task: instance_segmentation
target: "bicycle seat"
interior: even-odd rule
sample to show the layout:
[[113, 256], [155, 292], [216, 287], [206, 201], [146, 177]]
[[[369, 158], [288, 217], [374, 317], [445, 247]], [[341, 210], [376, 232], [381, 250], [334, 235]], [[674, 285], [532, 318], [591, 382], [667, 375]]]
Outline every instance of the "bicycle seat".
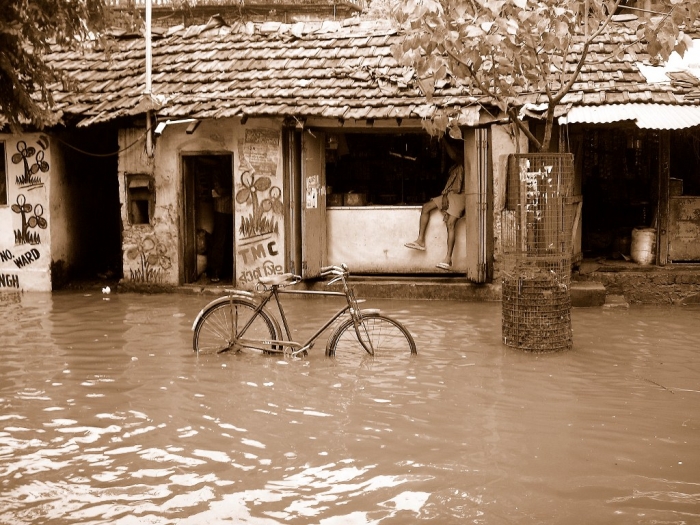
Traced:
[[291, 273], [284, 273], [270, 276], [260, 277], [258, 280], [259, 283], [265, 286], [276, 286], [292, 284], [296, 281], [296, 276]]

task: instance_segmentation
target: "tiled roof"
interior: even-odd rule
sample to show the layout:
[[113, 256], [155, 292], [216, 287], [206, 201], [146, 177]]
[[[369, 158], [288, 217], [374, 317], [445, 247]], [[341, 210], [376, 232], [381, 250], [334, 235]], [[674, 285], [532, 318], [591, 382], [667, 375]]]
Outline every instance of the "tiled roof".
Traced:
[[[341, 22], [333, 21], [287, 24], [269, 22], [259, 25], [236, 23], [228, 27], [215, 18], [204, 26], [177, 27], [153, 40], [152, 94], [159, 104], [158, 115], [163, 118], [217, 118], [239, 116], [325, 117], [339, 119], [425, 118], [442, 106], [464, 108], [478, 103], [478, 93], [468, 93], [463, 87], [448, 84], [437, 89], [429, 104], [417, 87], [413, 71], [398, 65], [390, 48], [402, 38], [387, 22], [354, 20]], [[150, 102], [143, 94], [145, 86], [145, 44], [143, 38], [117, 39], [107, 55], [103, 51], [54, 52], [49, 59], [78, 82], [70, 92], [55, 85], [54, 96], [59, 111], [77, 118], [81, 126], [144, 113]], [[570, 92], [562, 101], [564, 111], [571, 106], [631, 103], [698, 104], [698, 88], [687, 82], [648, 83], [635, 64], [650, 61], [642, 44], [635, 43], [634, 24], [621, 24], [613, 42], [597, 42], [592, 45], [590, 59]], [[625, 44], [625, 53], [617, 58], [612, 55], [615, 43]], [[544, 95], [528, 95], [524, 101], [544, 102]]]
[[[415, 85], [411, 70], [398, 65], [391, 52], [391, 45], [399, 41], [400, 37], [387, 23], [354, 21], [286, 24], [271, 22], [256, 26], [237, 23], [231, 27], [216, 25], [175, 28], [161, 38], [153, 38], [152, 61], [152, 94], [162, 105], [157, 113], [164, 118], [190, 117], [203, 119], [236, 116], [328, 117], [342, 119], [420, 118], [431, 115], [440, 104], [456, 107], [473, 106], [476, 100], [463, 90], [447, 88], [440, 91], [431, 104], [427, 102]], [[54, 97], [59, 111], [79, 117], [81, 126], [144, 112], [148, 100], [143, 97], [145, 85], [145, 42], [143, 38], [119, 39], [107, 57], [102, 51], [56, 52], [49, 57], [52, 62], [77, 80], [78, 88], [68, 92], [55, 85]]]
[[[652, 62], [644, 44], [637, 41], [636, 32], [637, 21], [616, 24], [617, 31], [612, 38], [605, 40], [599, 38], [590, 46], [588, 58], [577, 80], [568, 94], [563, 98], [560, 113], [573, 106], [594, 106], [616, 104], [632, 104], [647, 103], [671, 105], [694, 105], [698, 102], [697, 97], [698, 88], [674, 78], [668, 78], [666, 82], [648, 82], [638, 67], [639, 63], [650, 65]], [[541, 103], [547, 99], [543, 95], [529, 97], [530, 101]], [[574, 53], [580, 53], [583, 48], [583, 40], [574, 45]], [[572, 60], [567, 64], [568, 72], [574, 71], [576, 64]], [[622, 55], [614, 56], [617, 49], [623, 49]]]

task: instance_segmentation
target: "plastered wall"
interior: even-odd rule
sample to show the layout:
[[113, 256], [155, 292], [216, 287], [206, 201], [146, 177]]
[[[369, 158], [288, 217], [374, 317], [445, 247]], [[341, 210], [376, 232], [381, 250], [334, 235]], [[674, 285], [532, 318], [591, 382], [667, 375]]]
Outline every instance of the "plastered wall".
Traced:
[[[503, 268], [503, 247], [501, 242], [503, 226], [503, 213], [506, 207], [508, 155], [516, 153], [516, 146], [511, 124], [492, 126], [492, 151], [493, 173], [493, 201], [494, 268], [494, 282], [500, 278]], [[527, 141], [524, 134], [520, 132], [520, 153], [527, 153]]]
[[52, 158], [52, 142], [47, 134], [24, 134], [20, 135], [0, 135], [0, 142], [3, 146], [5, 174], [0, 184], [6, 186], [0, 189], [4, 202], [0, 203], [0, 293], [11, 291], [51, 291], [51, 278], [52, 218], [50, 204], [50, 191], [53, 180], [60, 177]]
[[[119, 138], [121, 152], [119, 161], [120, 195], [123, 229], [123, 280], [135, 283], [177, 285], [183, 281], [181, 254], [182, 246], [183, 180], [182, 155], [232, 154], [233, 162], [235, 284], [242, 288], [252, 288], [259, 277], [284, 272], [284, 219], [281, 123], [275, 120], [263, 119], [252, 119], [243, 124], [237, 119], [203, 121], [191, 135], [186, 132], [187, 123], [168, 124], [154, 142], [153, 157], [147, 155], [144, 129], [121, 130]], [[150, 224], [130, 224], [127, 206], [127, 175], [136, 173], [152, 175], [155, 185], [155, 204]], [[126, 149], [129, 144], [137, 145]]]

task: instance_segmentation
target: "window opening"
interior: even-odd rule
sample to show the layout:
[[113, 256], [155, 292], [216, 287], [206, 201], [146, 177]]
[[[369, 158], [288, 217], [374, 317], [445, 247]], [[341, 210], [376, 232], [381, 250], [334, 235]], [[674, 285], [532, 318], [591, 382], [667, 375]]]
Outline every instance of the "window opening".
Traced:
[[128, 207], [130, 224], [134, 225], [145, 224], [150, 224], [153, 213], [155, 202], [155, 193], [153, 179], [150, 175], [142, 174], [128, 174], [127, 179]]
[[671, 150], [670, 155], [671, 160], [670, 167], [670, 184], [669, 189], [671, 197], [680, 196], [700, 196], [700, 132], [696, 129], [674, 131], [670, 146]]
[[423, 132], [407, 133], [378, 133], [348, 132], [338, 133], [328, 132], [325, 145], [327, 190], [328, 195], [327, 202], [329, 206], [387, 205], [391, 206], [410, 205], [420, 205], [441, 192], [447, 179], [447, 173], [452, 163], [440, 140]]

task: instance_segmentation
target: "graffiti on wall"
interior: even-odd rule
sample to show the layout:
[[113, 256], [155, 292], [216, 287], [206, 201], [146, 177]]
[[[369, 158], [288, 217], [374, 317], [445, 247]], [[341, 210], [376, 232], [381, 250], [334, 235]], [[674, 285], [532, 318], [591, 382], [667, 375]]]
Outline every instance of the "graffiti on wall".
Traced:
[[9, 288], [16, 289], [20, 289], [19, 280], [19, 276], [14, 274], [10, 274], [0, 273], [0, 289]]
[[281, 198], [282, 194], [280, 187], [272, 186], [271, 178], [263, 176], [256, 179], [254, 173], [246, 172], [241, 175], [240, 188], [236, 193], [236, 202], [246, 211], [239, 218], [239, 231], [241, 239], [247, 239], [266, 234], [277, 233], [279, 228], [276, 215], [281, 216], [284, 212]]
[[237, 234], [237, 268], [239, 268], [237, 279], [240, 284], [255, 282], [259, 277], [283, 273], [283, 255], [277, 247], [280, 240], [280, 223], [284, 216], [281, 184], [276, 184], [280, 142], [280, 134], [278, 130], [268, 129], [250, 129], [238, 143], [239, 159], [238, 171], [240, 175], [235, 188], [236, 209], [238, 229]]
[[[19, 189], [29, 191], [43, 186], [42, 173], [47, 173], [51, 167], [45, 159], [45, 153], [49, 146], [49, 139], [42, 134], [37, 141], [37, 147], [28, 145], [26, 141], [22, 140], [18, 141], [16, 145], [17, 152], [12, 155], [11, 159], [13, 164], [21, 166], [21, 170], [15, 179], [16, 184]], [[47, 221], [43, 216], [45, 207], [40, 203], [29, 203], [25, 193], [19, 193], [15, 203], [11, 205], [12, 211], [21, 217], [21, 227], [14, 230], [15, 245], [29, 244], [36, 245], [42, 243], [38, 230], [47, 228]]]
[[27, 202], [24, 194], [18, 194], [16, 203], [11, 206], [12, 211], [21, 216], [21, 228], [14, 230], [15, 240], [15, 244], [19, 245], [26, 244], [36, 245], [41, 243], [40, 234], [36, 231], [29, 231], [37, 228], [42, 229], [46, 229], [48, 225], [47, 221], [43, 216], [44, 210], [42, 204], [37, 204], [33, 205]]
[[[19, 276], [15, 274], [0, 273], [0, 289], [12, 288], [13, 289], [19, 289]], [[0, 250], [0, 263], [4, 263], [10, 261], [14, 261], [16, 265], [21, 268], [25, 265], [23, 257], [16, 258], [8, 248], [4, 250]], [[32, 249], [29, 257], [38, 259], [39, 253], [37, 249]]]
[[240, 178], [236, 187], [235, 196], [239, 213], [239, 239], [244, 240], [279, 232], [278, 219], [284, 212], [281, 187], [272, 183], [277, 176], [277, 169], [280, 139], [278, 130], [262, 129], [246, 130], [245, 139], [239, 140], [239, 168]]
[[26, 251], [20, 255], [16, 256], [8, 249], [0, 250], [0, 263], [11, 261], [20, 269], [32, 264], [40, 258], [40, 252], [35, 248]]
[[[43, 135], [34, 140], [19, 140], [14, 144], [3, 143], [7, 146], [8, 163], [3, 171], [3, 177], [7, 184], [5, 194], [5, 204], [9, 205], [7, 211], [7, 234], [11, 230], [14, 237], [14, 246], [10, 247], [4, 246], [0, 247], [0, 290], [19, 290], [38, 286], [43, 288], [50, 285], [46, 272], [49, 262], [46, 255], [47, 248], [41, 247], [49, 241], [48, 231], [49, 215], [45, 188], [46, 176], [50, 171], [49, 158], [49, 139]], [[30, 269], [35, 270], [28, 274], [24, 272]]]
[[238, 253], [242, 259], [243, 269], [239, 274], [238, 278], [239, 284], [255, 283], [259, 278], [284, 273], [283, 266], [274, 260], [279, 254], [276, 241], [262, 242], [255, 241], [248, 244], [244, 244], [239, 248]]
[[126, 251], [126, 255], [127, 259], [137, 262], [137, 269], [130, 269], [130, 280], [134, 282], [145, 283], [159, 283], [163, 282], [164, 272], [170, 269], [172, 265], [171, 259], [168, 255], [167, 246], [158, 240], [155, 235], [150, 235], [137, 240], [137, 244]]
[[16, 178], [16, 182], [19, 188], [26, 189], [32, 189], [42, 186], [43, 182], [40, 173], [47, 173], [50, 168], [48, 162], [45, 161], [45, 151], [49, 145], [48, 138], [42, 135], [37, 142], [40, 149], [30, 146], [24, 141], [18, 141], [16, 146], [17, 152], [11, 158], [13, 164], [22, 164], [23, 170]]

